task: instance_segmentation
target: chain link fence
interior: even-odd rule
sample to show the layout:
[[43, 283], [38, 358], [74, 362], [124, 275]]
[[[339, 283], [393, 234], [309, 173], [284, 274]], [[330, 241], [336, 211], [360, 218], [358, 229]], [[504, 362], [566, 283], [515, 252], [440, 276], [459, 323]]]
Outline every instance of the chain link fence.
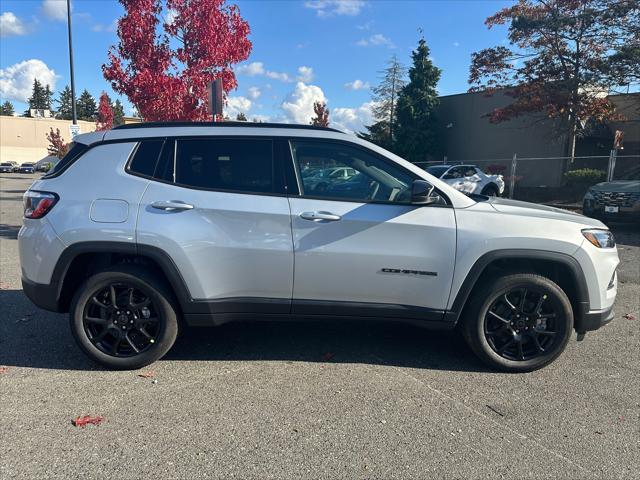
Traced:
[[580, 205], [585, 194], [590, 187], [601, 182], [619, 180], [640, 180], [640, 155], [623, 155], [612, 151], [609, 156], [544, 157], [518, 157], [517, 153], [510, 158], [502, 158], [461, 161], [448, 161], [446, 157], [442, 161], [416, 162], [423, 169], [436, 165], [475, 165], [487, 174], [498, 174], [504, 176], [505, 186], [504, 197], [532, 202], [576, 206]]

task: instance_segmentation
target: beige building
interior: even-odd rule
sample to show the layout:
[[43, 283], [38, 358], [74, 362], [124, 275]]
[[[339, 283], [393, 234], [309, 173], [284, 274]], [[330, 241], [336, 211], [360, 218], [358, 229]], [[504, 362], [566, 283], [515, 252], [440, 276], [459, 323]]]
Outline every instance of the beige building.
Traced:
[[[62, 136], [67, 143], [71, 138], [70, 127], [72, 123], [70, 120], [58, 120], [51, 118], [35, 118], [0, 116], [0, 162], [8, 161], [25, 162], [35, 162], [47, 156], [47, 149], [48, 143], [46, 136], [52, 127], [54, 131], [58, 128]], [[81, 133], [94, 132], [96, 128], [95, 122], [78, 121]]]

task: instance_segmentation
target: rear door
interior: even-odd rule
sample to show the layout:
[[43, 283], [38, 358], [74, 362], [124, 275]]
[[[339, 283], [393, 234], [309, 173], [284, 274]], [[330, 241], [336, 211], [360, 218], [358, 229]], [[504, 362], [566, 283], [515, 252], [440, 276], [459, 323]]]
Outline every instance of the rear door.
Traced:
[[[322, 140], [298, 140], [292, 139], [291, 152], [299, 180], [300, 196], [290, 196], [295, 257], [293, 311], [299, 313], [334, 313], [360, 315], [417, 317], [427, 319], [441, 319], [449, 296], [455, 259], [456, 231], [454, 210], [444, 201], [441, 205], [420, 206], [410, 205], [410, 189], [415, 176], [389, 160], [359, 146], [345, 142]], [[304, 173], [333, 167], [345, 167], [356, 171], [349, 179], [336, 179], [323, 187]]]
[[292, 291], [293, 257], [289, 205], [283, 189], [284, 182], [275, 174], [273, 140], [263, 137], [196, 137], [164, 140], [160, 159], [140, 205], [136, 240], [142, 250], [145, 246], [156, 247], [169, 254], [187, 285], [191, 299], [211, 307], [207, 310], [213, 313], [238, 312], [289, 312]]

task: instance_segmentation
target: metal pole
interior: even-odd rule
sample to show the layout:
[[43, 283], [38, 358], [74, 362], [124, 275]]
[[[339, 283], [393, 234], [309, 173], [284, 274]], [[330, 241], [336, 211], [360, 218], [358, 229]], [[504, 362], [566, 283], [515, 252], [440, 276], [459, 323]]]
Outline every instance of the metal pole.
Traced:
[[617, 153], [617, 149], [612, 149], [610, 153], [608, 167], [607, 177], [607, 181], [612, 181], [613, 179], [616, 161]]
[[518, 154], [514, 153], [511, 164], [510, 176], [509, 187], [509, 198], [512, 199], [514, 194], [515, 184], [515, 179], [517, 163], [517, 155]]
[[72, 38], [71, 13], [71, 9], [70, 0], [67, 0], [68, 33], [69, 58], [70, 64], [70, 78], [72, 101], [72, 122], [75, 126], [77, 123], [76, 98], [75, 92], [74, 71], [73, 57]]

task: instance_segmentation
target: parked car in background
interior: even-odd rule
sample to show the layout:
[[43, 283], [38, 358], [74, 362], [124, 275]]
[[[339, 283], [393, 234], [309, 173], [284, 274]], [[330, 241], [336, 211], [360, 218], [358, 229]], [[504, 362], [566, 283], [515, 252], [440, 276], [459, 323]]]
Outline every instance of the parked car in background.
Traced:
[[34, 173], [35, 171], [35, 164], [31, 162], [25, 162], [27, 163], [23, 163], [18, 169], [18, 173]]
[[346, 167], [328, 167], [330, 168], [309, 169], [301, 171], [302, 180], [306, 189], [310, 191], [324, 192], [329, 186], [341, 181], [346, 181], [355, 175], [358, 172], [352, 168]]
[[590, 187], [583, 199], [583, 213], [588, 216], [607, 221], [636, 221], [640, 220], [640, 166], [625, 175], [626, 179], [599, 183]]
[[8, 162], [2, 162], [4, 163], [0, 163], [0, 173], [13, 173], [14, 171], [14, 166], [12, 163]]
[[427, 172], [441, 179], [456, 189], [467, 194], [480, 194], [490, 196], [500, 196], [504, 191], [505, 183], [502, 175], [487, 175], [475, 165], [437, 165], [426, 168]]

